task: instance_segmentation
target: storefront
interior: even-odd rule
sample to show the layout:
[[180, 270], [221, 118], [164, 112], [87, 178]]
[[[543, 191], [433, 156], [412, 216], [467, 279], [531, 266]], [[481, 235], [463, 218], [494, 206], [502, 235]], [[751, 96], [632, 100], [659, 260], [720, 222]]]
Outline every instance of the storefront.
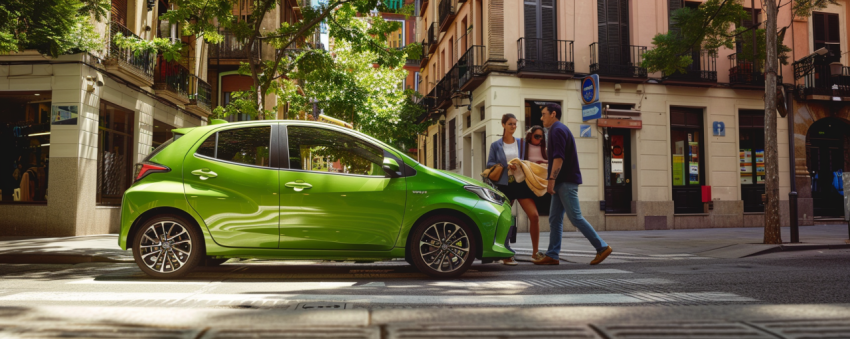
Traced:
[[0, 92], [0, 145], [0, 203], [7, 204], [27, 203], [32, 204], [46, 204], [48, 196], [48, 188], [50, 145], [51, 97], [51, 91], [35, 91], [33, 92]]

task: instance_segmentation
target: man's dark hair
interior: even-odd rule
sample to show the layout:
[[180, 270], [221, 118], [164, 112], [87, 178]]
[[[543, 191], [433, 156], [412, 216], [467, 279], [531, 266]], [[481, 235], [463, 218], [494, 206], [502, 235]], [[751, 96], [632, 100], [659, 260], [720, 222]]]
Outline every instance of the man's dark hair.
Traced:
[[551, 113], [555, 113], [556, 116], [560, 121], [562, 113], [561, 107], [559, 104], [555, 103], [549, 103], [545, 105], [545, 108]]

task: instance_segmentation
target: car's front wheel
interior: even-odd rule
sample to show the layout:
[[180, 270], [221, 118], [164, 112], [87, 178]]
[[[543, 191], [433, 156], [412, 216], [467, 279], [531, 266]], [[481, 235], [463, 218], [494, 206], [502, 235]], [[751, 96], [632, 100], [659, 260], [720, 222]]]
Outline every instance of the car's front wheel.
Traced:
[[460, 276], [471, 266], [474, 260], [477, 246], [474, 234], [469, 225], [454, 216], [434, 216], [418, 224], [411, 234], [410, 251], [414, 265], [422, 272], [430, 276], [438, 278], [448, 278]]
[[203, 237], [197, 229], [194, 224], [177, 215], [162, 215], [146, 221], [138, 228], [134, 237], [133, 252], [135, 261], [142, 271], [155, 278], [178, 278], [186, 275], [204, 259]]

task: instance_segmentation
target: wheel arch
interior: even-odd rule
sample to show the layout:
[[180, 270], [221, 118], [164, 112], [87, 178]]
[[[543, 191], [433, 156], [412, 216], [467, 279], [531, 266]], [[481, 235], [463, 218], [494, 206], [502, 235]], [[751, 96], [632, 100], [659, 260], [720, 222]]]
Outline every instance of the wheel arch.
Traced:
[[[477, 242], [475, 258], [479, 259], [482, 257], [483, 249], [483, 244], [481, 232], [476, 222], [468, 215], [460, 211], [448, 208], [438, 208], [422, 215], [413, 223], [413, 227], [417, 227], [424, 220], [436, 215], [449, 215], [460, 219], [468, 224], [471, 228]], [[407, 238], [405, 242], [405, 258], [410, 259], [411, 244], [413, 231], [407, 233]]]
[[[166, 214], [174, 214], [183, 218], [193, 224], [191, 226], [196, 228], [202, 234], [204, 234], [204, 230], [200, 226], [192, 215], [185, 211], [174, 207], [156, 207], [142, 213], [142, 214], [133, 221], [132, 225], [128, 232], [127, 237], [126, 246], [128, 249], [132, 248], [134, 241], [134, 237], [137, 230], [144, 222], [159, 215]], [[200, 243], [204, 244], [203, 238]]]

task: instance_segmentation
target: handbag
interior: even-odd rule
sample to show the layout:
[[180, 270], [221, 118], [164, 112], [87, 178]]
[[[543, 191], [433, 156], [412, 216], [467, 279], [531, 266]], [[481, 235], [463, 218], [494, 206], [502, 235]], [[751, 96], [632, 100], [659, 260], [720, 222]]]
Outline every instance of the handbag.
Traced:
[[500, 164], [496, 164], [491, 167], [485, 170], [481, 173], [481, 176], [487, 178], [492, 181], [494, 182], [498, 182], [501, 177], [503, 169], [503, 168]]

